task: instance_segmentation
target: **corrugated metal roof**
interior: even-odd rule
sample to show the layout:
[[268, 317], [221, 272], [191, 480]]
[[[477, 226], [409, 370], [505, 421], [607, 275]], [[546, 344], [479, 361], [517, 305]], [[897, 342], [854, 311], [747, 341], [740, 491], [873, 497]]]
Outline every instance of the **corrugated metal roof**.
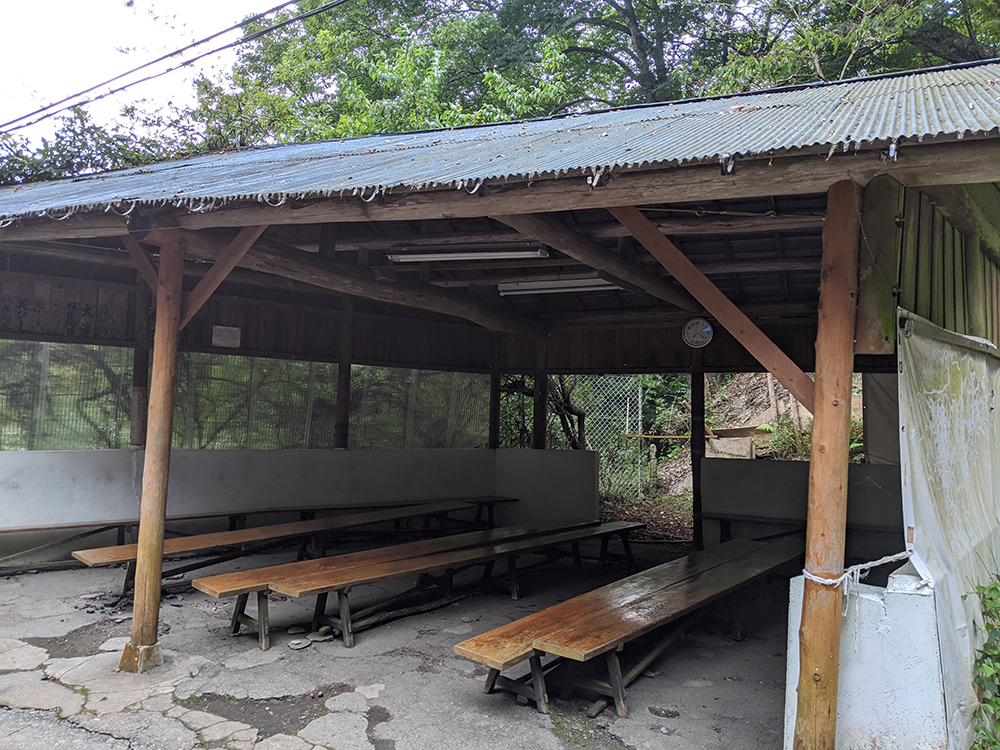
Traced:
[[0, 189], [0, 217], [63, 214], [138, 203], [183, 205], [202, 211], [235, 200], [283, 201], [286, 197], [302, 198], [405, 189], [409, 190], [461, 186], [473, 189], [482, 181], [555, 177], [561, 174], [673, 165], [718, 159], [725, 153], [746, 157], [805, 148], [850, 148], [873, 142], [985, 133], [1000, 129], [1000, 64], [994, 63], [938, 69], [835, 83], [491, 125], [280, 146], [202, 156], [80, 178]]

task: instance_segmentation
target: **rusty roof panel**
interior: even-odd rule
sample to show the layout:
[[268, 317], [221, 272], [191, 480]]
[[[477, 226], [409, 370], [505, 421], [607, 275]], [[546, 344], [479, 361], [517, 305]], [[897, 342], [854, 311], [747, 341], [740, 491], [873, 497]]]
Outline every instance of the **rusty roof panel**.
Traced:
[[256, 200], [277, 203], [285, 199], [380, 192], [395, 189], [415, 190], [448, 187], [474, 189], [482, 181], [557, 177], [562, 175], [718, 160], [724, 153], [747, 157], [807, 148], [853, 149], [865, 144], [981, 133], [994, 135], [1000, 126], [1000, 64], [992, 63], [937, 69], [858, 80], [705, 99], [674, 102], [450, 130], [385, 135], [212, 154], [97, 175], [0, 189], [0, 217], [47, 215], [57, 217], [83, 210], [125, 210], [133, 203], [183, 206], [204, 211], [234, 200]]

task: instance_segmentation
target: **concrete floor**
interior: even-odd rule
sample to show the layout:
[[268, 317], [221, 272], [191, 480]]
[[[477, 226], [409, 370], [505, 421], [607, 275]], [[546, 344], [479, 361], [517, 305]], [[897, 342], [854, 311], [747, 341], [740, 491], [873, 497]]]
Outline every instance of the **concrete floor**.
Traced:
[[[585, 716], [593, 698], [576, 694], [563, 701], [553, 694], [553, 713], [545, 716], [506, 693], [482, 694], [486, 669], [451, 653], [460, 641], [628, 574], [624, 566], [587, 563], [578, 570], [566, 561], [524, 575], [520, 601], [498, 594], [477, 595], [437, 610], [388, 623], [358, 634], [352, 650], [335, 640], [295, 650], [288, 644], [306, 639], [297, 626], [309, 625], [312, 600], [272, 600], [272, 649], [260, 652], [254, 634], [227, 635], [232, 601], [218, 601], [187, 587], [164, 597], [159, 633], [166, 664], [141, 676], [116, 672], [121, 648], [130, 631], [130, 602], [116, 597], [124, 573], [119, 569], [78, 569], [14, 575], [0, 579], [0, 707], [0, 749], [47, 750], [58, 747], [187, 750], [194, 748], [229, 748], [233, 750], [492, 750], [501, 748], [597, 750], [636, 748], [759, 750], [781, 748], [788, 580], [773, 576], [738, 592], [732, 600], [746, 640], [732, 641], [729, 603], [718, 604], [627, 690], [630, 718], [619, 718], [611, 707], [593, 720]], [[679, 555], [668, 546], [639, 544], [636, 551], [642, 568]], [[207, 568], [202, 574], [288, 561], [290, 551]], [[356, 589], [354, 606], [394, 593], [398, 586], [382, 585]], [[626, 666], [633, 648], [622, 655]]]

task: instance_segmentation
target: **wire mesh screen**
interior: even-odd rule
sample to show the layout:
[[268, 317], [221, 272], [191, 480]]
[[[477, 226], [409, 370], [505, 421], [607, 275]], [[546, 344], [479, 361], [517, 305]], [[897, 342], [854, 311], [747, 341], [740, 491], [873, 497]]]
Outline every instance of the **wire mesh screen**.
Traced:
[[485, 446], [488, 438], [489, 414], [489, 376], [485, 375], [365, 366], [353, 366], [352, 373], [350, 447], [360, 449], [476, 448]]
[[[556, 449], [569, 449], [579, 446], [600, 453], [599, 470], [600, 491], [603, 496], [641, 497], [642, 493], [645, 452], [643, 441], [624, 437], [642, 432], [642, 390], [639, 378], [632, 376], [584, 376], [549, 376], [547, 395], [547, 446]], [[528, 448], [532, 445], [533, 377], [508, 375], [501, 378], [501, 404], [500, 443], [502, 447]]]
[[178, 357], [175, 401], [173, 445], [177, 448], [259, 449], [332, 448], [335, 416], [337, 365], [204, 353], [180, 353]]
[[53, 450], [83, 448], [121, 448], [129, 445], [132, 351], [121, 348], [19, 341], [0, 341], [0, 450]]

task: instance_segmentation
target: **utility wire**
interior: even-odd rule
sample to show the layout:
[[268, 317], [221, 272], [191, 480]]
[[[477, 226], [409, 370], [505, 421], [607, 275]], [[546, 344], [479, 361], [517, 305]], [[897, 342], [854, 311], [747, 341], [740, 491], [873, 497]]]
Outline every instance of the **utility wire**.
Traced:
[[[153, 80], [192, 64], [204, 58], [225, 50], [242, 45], [297, 22], [323, 13], [347, 2], [347, 0], [335, 0], [320, 7], [260, 30], [249, 35], [196, 56], [160, 72], [125, 84], [80, 102], [78, 98], [121, 79], [190, 50], [229, 32], [239, 29], [285, 7], [296, 3], [301, 0], [290, 0], [253, 17], [138, 67], [77, 93], [8, 122], [0, 125], [0, 132], [11, 132], [29, 127], [70, 109], [88, 104], [122, 92], [136, 85]], [[40, 114], [36, 119], [27, 122], [23, 121]], [[56, 109], [52, 109], [68, 102], [74, 102]]]

